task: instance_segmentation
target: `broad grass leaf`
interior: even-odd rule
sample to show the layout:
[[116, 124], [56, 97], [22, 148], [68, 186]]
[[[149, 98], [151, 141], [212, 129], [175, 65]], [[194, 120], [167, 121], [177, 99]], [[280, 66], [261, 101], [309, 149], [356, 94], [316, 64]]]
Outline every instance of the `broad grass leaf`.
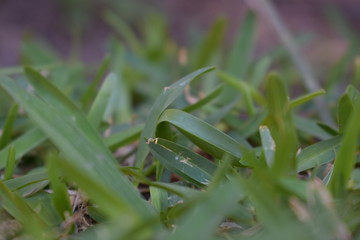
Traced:
[[334, 160], [338, 151], [340, 145], [341, 137], [337, 136], [311, 145], [305, 148], [301, 151], [297, 157], [297, 171], [299, 172], [313, 168], [330, 162]]
[[244, 152], [247, 148], [224, 133], [220, 131], [214, 127], [203, 121], [191, 115], [180, 110], [173, 109], [165, 110], [159, 119], [159, 124], [162, 122], [168, 122], [174, 126], [193, 142], [202, 149], [220, 160], [224, 154], [227, 153], [238, 159], [242, 158], [242, 149]]
[[217, 166], [210, 161], [186, 148], [179, 145], [163, 139], [155, 138], [157, 139], [150, 139], [149, 142], [150, 149], [155, 159], [159, 160], [163, 165], [171, 171], [175, 173], [194, 184], [198, 186], [202, 186], [206, 185], [210, 182], [212, 178], [212, 174]]

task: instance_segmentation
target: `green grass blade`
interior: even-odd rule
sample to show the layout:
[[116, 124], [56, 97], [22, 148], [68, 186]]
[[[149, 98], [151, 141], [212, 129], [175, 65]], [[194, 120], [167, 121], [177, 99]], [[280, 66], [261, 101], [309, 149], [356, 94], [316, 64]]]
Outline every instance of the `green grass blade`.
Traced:
[[326, 93], [325, 90], [321, 89], [317, 91], [316, 91], [300, 97], [291, 101], [290, 104], [290, 108], [293, 108], [298, 106], [304, 103], [309, 101], [314, 98], [318, 96], [320, 96]]
[[[131, 206], [132, 204], [123, 200], [128, 196], [123, 196], [123, 199], [114, 194], [113, 190], [102, 181], [100, 181], [87, 173], [82, 169], [77, 168], [68, 162], [61, 160], [62, 161], [57, 161], [57, 163], [65, 177], [69, 182], [75, 182], [82, 190], [86, 192], [90, 199], [100, 206], [101, 211], [111, 218], [116, 219], [120, 217], [120, 216], [127, 220], [128, 225], [129, 224], [133, 223], [138, 220], [141, 215], [137, 214], [134, 206]], [[146, 218], [146, 211], [143, 217]]]
[[8, 180], [12, 178], [14, 173], [16, 163], [15, 162], [16, 159], [15, 154], [16, 156], [15, 152], [16, 152], [14, 147], [11, 146], [8, 151], [8, 155], [6, 164], [4, 172], [4, 181]]
[[104, 117], [105, 111], [108, 104], [114, 87], [116, 83], [115, 83], [117, 79], [116, 75], [112, 73], [110, 73], [105, 79], [90, 109], [87, 117], [90, 123], [96, 128], [100, 125], [101, 121], [105, 120]]
[[352, 84], [356, 86], [359, 86], [360, 82], [360, 57], [356, 57], [354, 61], [353, 71]]
[[3, 208], [23, 225], [27, 231], [28, 231], [37, 239], [46, 239], [44, 235], [48, 227], [48, 226], [36, 213], [33, 209], [29, 207], [25, 200], [11, 191], [4, 183], [4, 182], [0, 180], [0, 192], [2, 204]]
[[266, 126], [260, 126], [259, 129], [259, 131], [261, 139], [262, 146], [264, 153], [267, 165], [270, 167], [272, 166], [274, 161], [274, 157], [276, 146], [274, 141], [271, 135], [269, 128]]
[[41, 95], [41, 98], [50, 104], [54, 106], [62, 117], [65, 117], [76, 125], [82, 133], [86, 135], [87, 138], [98, 145], [104, 147], [104, 143], [100, 139], [96, 130], [89, 122], [85, 116], [73, 102], [68, 98], [56, 87], [39, 73], [32, 69], [26, 66], [25, 71], [26, 75], [34, 88], [36, 89], [37, 93]]
[[269, 115], [265, 125], [268, 125], [276, 145], [273, 168], [274, 172], [281, 175], [295, 174], [296, 168], [297, 138], [295, 128], [292, 122], [292, 117], [290, 109], [288, 95], [285, 86], [277, 74], [272, 73], [268, 76], [266, 84], [266, 97], [268, 104]]
[[13, 141], [6, 147], [2, 150], [0, 152], [0, 169], [5, 167], [8, 153], [10, 146], [12, 146], [16, 149], [16, 153], [15, 158], [18, 159], [42, 143], [46, 140], [46, 136], [41, 130], [37, 128], [33, 128], [24, 134]]
[[357, 152], [358, 140], [357, 142], [360, 129], [359, 120], [360, 122], [360, 100], [358, 100], [354, 106], [354, 110], [349, 119], [346, 127], [345, 128], [344, 135], [342, 139], [340, 144], [340, 148], [335, 160], [334, 166], [333, 173], [330, 180], [329, 188], [335, 198], [341, 198], [346, 191], [348, 182], [350, 178], [352, 171], [354, 167], [355, 159], [355, 153]]
[[161, 114], [176, 98], [180, 96], [184, 89], [191, 81], [205, 73], [213, 70], [213, 67], [205, 67], [194, 72], [190, 74], [179, 80], [170, 86], [165, 88], [154, 104], [146, 122], [144, 128], [140, 137], [140, 142], [136, 157], [136, 166], [142, 168], [144, 167], [145, 159], [149, 151], [149, 150], [146, 144], [146, 139], [154, 137], [158, 119]]
[[15, 103], [10, 109], [8, 113], [6, 118], [5, 123], [2, 129], [2, 133], [0, 139], [0, 150], [2, 149], [10, 142], [13, 129], [14, 123], [15, 122], [18, 109], [18, 107]]
[[45, 171], [41, 171], [34, 173], [30, 173], [26, 175], [11, 179], [4, 182], [9, 189], [14, 192], [16, 191], [20, 196], [25, 197], [32, 195], [45, 187], [49, 183], [47, 175]]
[[102, 62], [92, 82], [86, 90], [84, 94], [83, 94], [81, 98], [82, 108], [85, 109], [89, 106], [93, 98], [96, 94], [96, 89], [102, 79], [102, 78], [109, 67], [110, 63], [110, 56], [106, 56]]
[[248, 12], [245, 17], [239, 31], [233, 47], [231, 51], [230, 50], [230, 55], [229, 60], [227, 64], [226, 72], [239, 78], [244, 78], [251, 60], [255, 39], [256, 15], [252, 12]]
[[205, 193], [201, 201], [199, 202], [179, 220], [179, 223], [174, 232], [168, 235], [165, 239], [173, 240], [192, 239], [202, 240], [215, 239], [215, 233], [217, 228], [223, 219], [232, 212], [233, 213], [241, 198], [238, 185], [231, 182], [227, 182], [210, 192]]
[[219, 72], [218, 74], [219, 78], [232, 87], [240, 92], [242, 97], [243, 97], [244, 102], [247, 109], [248, 114], [253, 115], [255, 114], [255, 107], [252, 96], [252, 91], [251, 86], [250, 86], [243, 81], [241, 81], [223, 72]]
[[157, 139], [150, 139], [149, 144], [151, 152], [158, 161], [171, 171], [175, 173], [194, 184], [200, 187], [206, 185], [211, 181], [212, 177], [212, 173], [215, 171], [216, 165], [215, 165], [205, 158], [197, 154], [186, 148], [179, 145], [163, 139], [155, 138]]
[[329, 138], [333, 136], [333, 135], [326, 131], [320, 126], [319, 127], [318, 122], [310, 119], [298, 116], [294, 116], [294, 124], [297, 129], [312, 136], [316, 137], [322, 140], [328, 139]]
[[319, 166], [330, 162], [334, 160], [337, 152], [339, 148], [341, 137], [337, 136], [327, 140], [316, 143], [307, 147], [301, 151], [297, 158], [297, 171], [299, 172]]
[[352, 112], [353, 112], [354, 108], [353, 102], [351, 100], [349, 95], [347, 93], [340, 98], [338, 106], [338, 119], [339, 131], [340, 133], [344, 132], [345, 129], [347, 125], [347, 122], [350, 117]]
[[118, 15], [111, 11], [107, 11], [104, 16], [104, 20], [116, 31], [122, 36], [136, 53], [141, 53], [142, 45], [135, 34], [132, 30]]
[[[88, 131], [87, 126], [92, 126], [85, 119], [84, 126], [80, 127], [69, 116], [65, 116], [55, 108], [50, 106], [34, 95], [30, 94], [21, 88], [13, 81], [7, 78], [1, 78], [0, 83], [3, 88], [27, 111], [30, 117], [35, 123], [39, 125], [52, 141], [67, 157], [65, 161], [77, 171], [81, 171], [90, 178], [96, 179], [101, 186], [106, 186], [111, 191], [115, 198], [127, 203], [140, 214], [145, 217], [153, 214], [152, 210], [140, 197], [136, 189], [131, 184], [117, 169], [114, 158], [106, 147], [104, 143], [98, 145], [98, 142], [102, 142], [98, 135], [91, 135], [90, 137], [83, 131]], [[82, 185], [79, 187], [87, 187]]]
[[210, 154], [219, 159], [221, 159], [224, 154], [227, 153], [233, 156], [238, 159], [242, 157], [242, 151], [246, 149], [245, 147], [224, 133], [215, 128], [207, 123], [191, 115], [180, 110], [173, 109], [165, 110], [159, 119], [159, 123], [163, 122], [167, 122], [173, 125], [183, 133], [187, 137], [198, 146]]
[[258, 87], [265, 78], [266, 75], [271, 65], [272, 58], [270, 57], [263, 57], [256, 63], [255, 64], [253, 72], [252, 70], [251, 81], [251, 85], [254, 87]]
[[222, 18], [218, 18], [214, 23], [212, 27], [205, 38], [205, 39], [201, 45], [198, 53], [194, 61], [195, 61], [193, 67], [196, 69], [203, 67], [204, 67], [209, 64], [212, 58], [220, 46], [221, 42], [223, 39], [225, 31], [226, 25], [226, 21]]
[[[6, 76], [23, 73], [23, 69], [24, 70], [23, 66], [14, 66], [16, 67], [12, 67], [0, 68], [0, 76]], [[62, 65], [59, 63], [55, 63], [53, 64], [37, 65], [33, 65], [32, 68], [38, 71], [50, 70], [58, 68], [58, 67]]]
[[199, 109], [207, 104], [216, 98], [220, 95], [222, 91], [224, 86], [222, 85], [218, 87], [213, 91], [205, 97], [201, 99], [195, 103], [188, 106], [182, 109], [185, 112], [192, 112], [198, 109]]
[[52, 195], [51, 193], [52, 202], [56, 210], [63, 220], [72, 215], [72, 210], [70, 201], [66, 185], [60, 180], [59, 175], [60, 177], [60, 172], [58, 166], [58, 161], [62, 161], [62, 159], [58, 159], [56, 158], [60, 158], [54, 154], [56, 153], [50, 153], [47, 158], [46, 163], [47, 170], [49, 179], [50, 181], [50, 186], [53, 191]]

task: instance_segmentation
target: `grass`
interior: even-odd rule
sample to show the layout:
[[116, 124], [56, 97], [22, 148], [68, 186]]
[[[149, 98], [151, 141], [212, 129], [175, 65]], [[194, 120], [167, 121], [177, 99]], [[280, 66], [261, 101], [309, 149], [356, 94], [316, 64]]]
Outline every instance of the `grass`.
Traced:
[[[226, 49], [223, 37], [227, 25], [224, 19], [217, 20], [198, 45], [188, 46], [189, 51], [179, 47], [167, 35], [161, 16], [152, 15], [142, 23], [149, 27], [155, 24], [154, 32], [148, 31], [140, 32], [141, 38], [114, 12], [107, 11], [103, 17], [122, 40], [115, 37], [109, 42], [109, 54], [97, 66], [89, 66], [74, 58], [62, 60], [55, 51], [35, 40], [25, 40], [22, 52], [23, 66], [0, 69], [2, 135], [0, 139], [0, 239], [152, 239], [243, 239], [247, 240], [266, 239], [360, 239], [360, 219], [359, 200], [360, 178], [358, 149], [359, 145], [360, 93], [351, 83], [357, 84], [359, 77], [359, 59], [346, 53], [347, 66], [342, 59], [336, 66], [336, 75], [353, 69], [344, 93], [334, 91], [335, 86], [343, 85], [340, 77], [332, 77], [323, 89], [312, 89], [298, 97], [289, 96], [296, 79], [289, 78], [297, 74], [276, 63], [289, 62], [291, 58], [281, 46], [257, 58], [253, 56], [257, 18], [255, 12], [249, 12], [245, 17], [233, 44]], [[337, 27], [349, 35], [349, 27], [332, 8], [331, 16]], [[315, 98], [329, 103], [325, 115], [316, 112], [317, 105]], [[350, 48], [354, 49], [355, 35], [351, 33]], [[297, 64], [303, 64], [304, 58], [295, 57]], [[268, 71], [276, 65], [278, 72]], [[290, 36], [291, 46], [296, 44]]]

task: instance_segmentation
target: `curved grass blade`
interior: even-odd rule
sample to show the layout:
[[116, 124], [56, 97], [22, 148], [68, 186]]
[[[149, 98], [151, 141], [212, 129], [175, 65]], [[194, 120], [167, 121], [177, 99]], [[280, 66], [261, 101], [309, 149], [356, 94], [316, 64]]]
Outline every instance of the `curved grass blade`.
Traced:
[[212, 177], [212, 173], [216, 170], [216, 165], [210, 162], [210, 161], [186, 148], [174, 143], [160, 138], [150, 139], [149, 142], [150, 152], [154, 155], [155, 159], [159, 160], [163, 165], [171, 171], [175, 173], [194, 184], [200, 187], [206, 185], [211, 182]]
[[15, 159], [18, 159], [39, 145], [46, 140], [46, 135], [40, 130], [41, 129], [35, 128], [31, 130], [30, 130], [10, 143], [7, 147], [0, 151], [0, 169], [4, 168], [6, 164], [7, 155], [11, 145], [13, 147], [17, 150], [16, 151]]
[[319, 166], [330, 162], [334, 160], [340, 145], [341, 137], [337, 136], [332, 138], [316, 143], [307, 147], [301, 151], [297, 158], [297, 171], [299, 172]]
[[227, 153], [238, 159], [242, 158], [242, 151], [246, 149], [245, 147], [224, 133], [215, 128], [207, 123], [191, 115], [180, 110], [174, 109], [167, 109], [160, 117], [158, 123], [167, 122], [175, 126], [179, 130], [187, 137], [198, 146], [205, 151], [217, 158], [221, 159], [224, 154]]
[[2, 129], [2, 133], [0, 139], [0, 150], [4, 148], [10, 141], [12, 132], [13, 130], [14, 122], [15, 122], [18, 109], [18, 105], [14, 104], [10, 109], [6, 117], [6, 119], [4, 125]]
[[[96, 179], [98, 185], [111, 191], [114, 198], [126, 203], [128, 207], [144, 217], [149, 217], [153, 215], [153, 211], [148, 204], [143, 201], [137, 191], [125, 177], [117, 170], [117, 166], [115, 160], [98, 135], [94, 134], [92, 126], [87, 122], [84, 116], [84, 126], [78, 127], [79, 124], [75, 122], [56, 108], [50, 106], [34, 95], [30, 94], [20, 87], [13, 81], [7, 78], [1, 78], [0, 84], [28, 113], [30, 118], [43, 130], [57, 147], [66, 155], [65, 162], [75, 170], [73, 171], [81, 172], [91, 179]], [[90, 191], [85, 181], [81, 181], [79, 186]], [[54, 102], [59, 105], [59, 101]], [[89, 134], [83, 132], [87, 130]]]
[[158, 120], [158, 119], [161, 114], [176, 98], [180, 96], [184, 89], [191, 81], [205, 73], [213, 70], [215, 67], [205, 67], [194, 72], [190, 74], [179, 80], [170, 86], [165, 88], [161, 94], [157, 99], [153, 106], [150, 114], [145, 124], [144, 128], [140, 137], [140, 142], [136, 157], [136, 166], [142, 168], [144, 167], [144, 162], [149, 150], [146, 144], [146, 139], [154, 137]]

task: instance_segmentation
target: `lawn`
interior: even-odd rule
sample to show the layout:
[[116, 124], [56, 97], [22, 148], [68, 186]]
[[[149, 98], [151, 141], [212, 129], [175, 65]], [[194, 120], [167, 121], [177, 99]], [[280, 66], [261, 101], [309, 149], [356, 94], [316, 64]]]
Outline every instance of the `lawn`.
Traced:
[[104, 15], [104, 20], [113, 31], [113, 37], [109, 39], [106, 58], [96, 64], [83, 62], [77, 56], [64, 59], [44, 41], [27, 38], [23, 41], [20, 66], [0, 68], [0, 99], [1, 119], [0, 154], [0, 239], [66, 239], [70, 240], [115, 239], [134, 240], [161, 239], [228, 240], [232, 239], [257, 240], [287, 239], [298, 240], [360, 239], [360, 159], [358, 154], [360, 123], [360, 62], [356, 55], [360, 49], [357, 34], [338, 12], [333, 9], [332, 19], [348, 40], [348, 49], [335, 65], [318, 81], [317, 71], [300, 52], [307, 40], [292, 34], [271, 5], [265, 7], [283, 43], [268, 52], [255, 55], [258, 14], [249, 10], [242, 20], [236, 36], [231, 44], [225, 39], [227, 22], [223, 17], [216, 20], [206, 34], [200, 36], [188, 46], [179, 46], [167, 33], [166, 22], [162, 15], [150, 14], [144, 17], [141, 28], [138, 33], [114, 11], [108, 10]]

